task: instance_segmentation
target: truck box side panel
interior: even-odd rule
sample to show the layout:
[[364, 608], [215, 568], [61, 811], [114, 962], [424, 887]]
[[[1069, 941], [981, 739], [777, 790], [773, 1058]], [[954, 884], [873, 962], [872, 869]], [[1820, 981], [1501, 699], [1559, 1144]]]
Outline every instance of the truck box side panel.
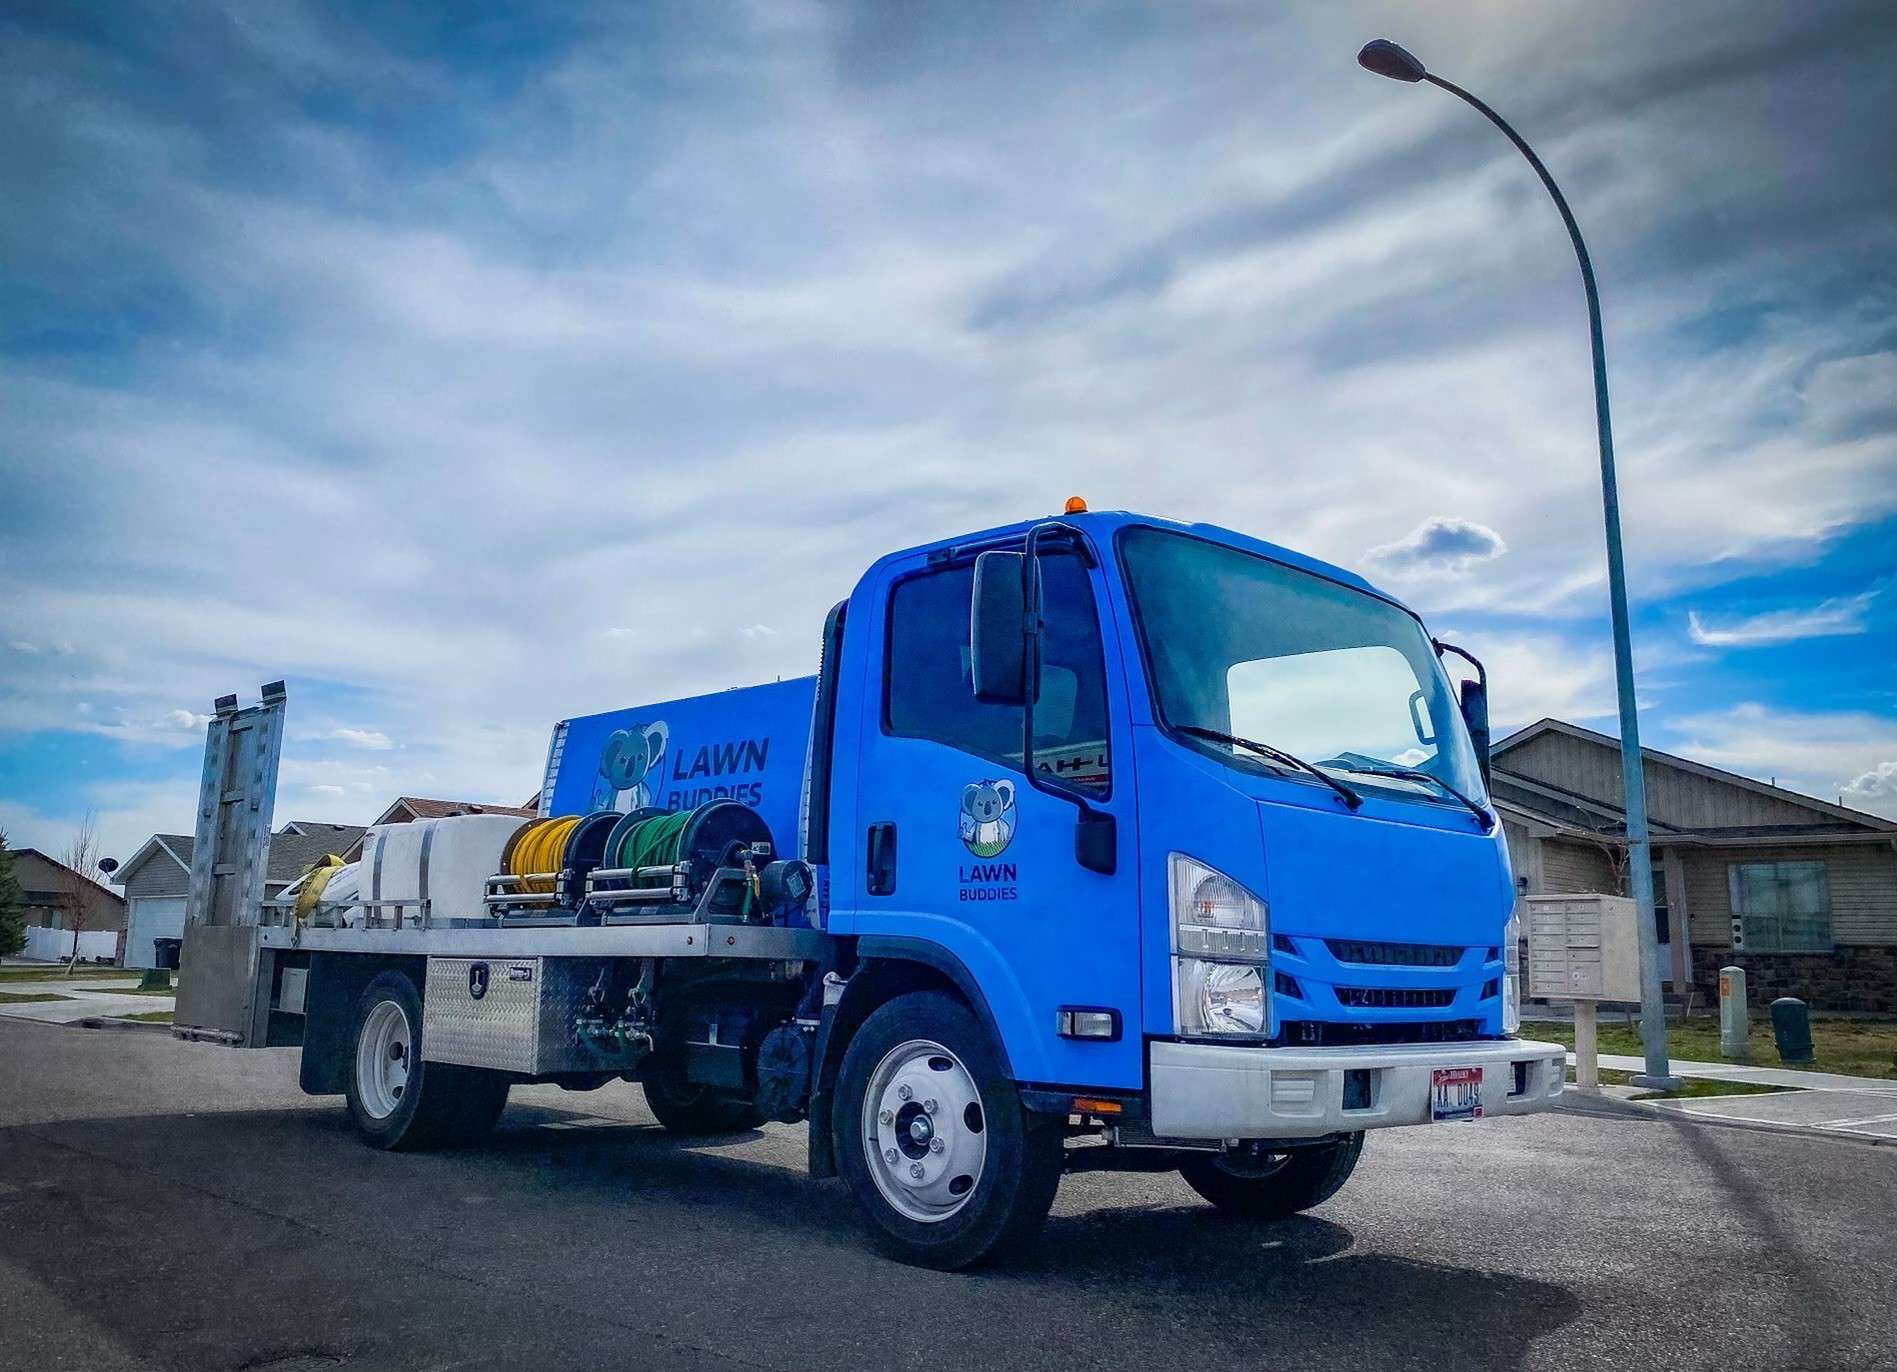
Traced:
[[779, 855], [797, 855], [801, 788], [817, 679], [809, 677], [569, 719], [554, 784], [551, 813], [563, 816], [610, 808], [625, 812], [644, 806], [683, 811], [717, 798], [733, 798], [757, 809], [769, 827]]

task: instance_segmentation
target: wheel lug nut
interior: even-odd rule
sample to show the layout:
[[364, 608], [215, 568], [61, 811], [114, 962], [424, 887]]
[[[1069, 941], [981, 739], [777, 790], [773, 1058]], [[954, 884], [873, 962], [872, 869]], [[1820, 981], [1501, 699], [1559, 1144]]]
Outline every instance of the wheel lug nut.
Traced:
[[912, 1178], [919, 1180], [923, 1177], [924, 1171], [923, 1166], [919, 1163], [912, 1163], [909, 1170]]
[[931, 1140], [930, 1145], [931, 1152], [938, 1155], [944, 1152], [945, 1146], [942, 1140], [939, 1137]]
[[886, 1126], [892, 1124], [894, 1117], [893, 1112], [887, 1109], [883, 1109], [879, 1115], [879, 1122]]
[[903, 1084], [898, 1087], [897, 1093], [900, 1099], [904, 1101], [909, 1101], [913, 1096], [913, 1091], [907, 1084]]
[[885, 1160], [892, 1165], [896, 1163], [898, 1155], [896, 1150], [892, 1148], [885, 1150], [884, 1154]]
[[931, 1098], [923, 1102], [923, 1110], [928, 1114], [932, 1115], [936, 1113], [939, 1107], [938, 1103], [935, 1099]]

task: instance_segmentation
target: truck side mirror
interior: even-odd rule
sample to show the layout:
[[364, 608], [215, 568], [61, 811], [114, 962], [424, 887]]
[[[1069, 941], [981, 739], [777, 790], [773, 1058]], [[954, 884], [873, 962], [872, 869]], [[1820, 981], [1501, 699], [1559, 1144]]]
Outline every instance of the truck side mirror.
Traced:
[[975, 699], [986, 702], [1021, 705], [1027, 702], [1027, 668], [1025, 648], [1025, 555], [1015, 551], [988, 551], [976, 557], [972, 596], [970, 633], [972, 686]]
[[1490, 778], [1491, 733], [1486, 685], [1479, 679], [1465, 679], [1459, 685], [1459, 707], [1477, 756], [1479, 767], [1486, 784]]

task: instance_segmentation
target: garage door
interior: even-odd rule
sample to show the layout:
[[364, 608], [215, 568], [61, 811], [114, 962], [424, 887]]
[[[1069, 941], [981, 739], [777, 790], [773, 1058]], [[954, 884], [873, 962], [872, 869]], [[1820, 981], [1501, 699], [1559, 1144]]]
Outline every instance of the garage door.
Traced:
[[180, 897], [137, 897], [130, 901], [124, 966], [149, 969], [155, 965], [154, 939], [162, 937], [181, 938], [184, 925], [186, 900]]

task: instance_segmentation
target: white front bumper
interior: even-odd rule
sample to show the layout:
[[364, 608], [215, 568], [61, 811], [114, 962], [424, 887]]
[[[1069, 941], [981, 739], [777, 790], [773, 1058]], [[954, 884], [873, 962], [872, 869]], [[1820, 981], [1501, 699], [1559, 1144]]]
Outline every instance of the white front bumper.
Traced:
[[[1561, 1093], [1565, 1078], [1566, 1049], [1559, 1045], [1523, 1040], [1493, 1040], [1450, 1044], [1312, 1048], [1156, 1041], [1150, 1045], [1151, 1129], [1159, 1138], [1292, 1138], [1432, 1122], [1433, 1069], [1478, 1066], [1483, 1072], [1482, 1115], [1526, 1114], [1550, 1108]], [[1344, 1109], [1345, 1072], [1368, 1071], [1369, 1104], [1362, 1108]], [[1526, 1064], [1525, 1090], [1515, 1093], [1516, 1063]]]

